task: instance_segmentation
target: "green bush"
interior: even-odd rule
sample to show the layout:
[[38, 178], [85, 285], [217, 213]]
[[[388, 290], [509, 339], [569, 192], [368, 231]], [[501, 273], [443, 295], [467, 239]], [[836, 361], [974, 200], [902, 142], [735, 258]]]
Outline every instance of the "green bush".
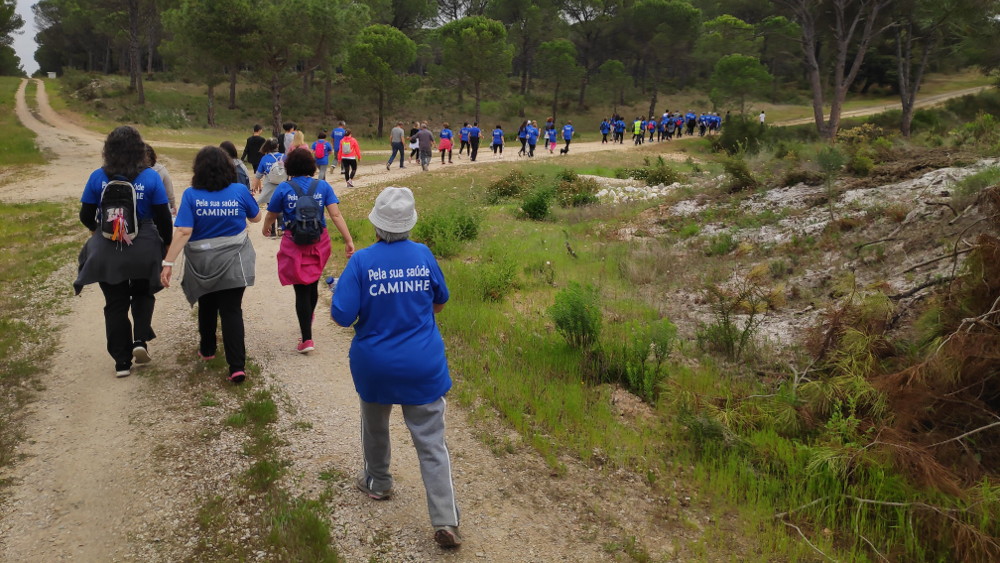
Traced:
[[597, 193], [601, 188], [600, 184], [591, 178], [580, 178], [574, 174], [575, 179], [571, 180], [567, 179], [560, 181], [556, 188], [556, 196], [561, 206], [566, 207], [575, 207], [598, 203]]
[[801, 183], [808, 185], [818, 185], [823, 183], [823, 176], [815, 171], [799, 167], [795, 167], [786, 172], [782, 180], [782, 185], [787, 186], [792, 186]]
[[512, 260], [503, 258], [498, 260], [481, 265], [478, 269], [476, 278], [477, 290], [483, 301], [499, 302], [515, 288], [517, 280], [516, 265]]
[[570, 282], [568, 286], [556, 294], [554, 304], [549, 310], [549, 314], [554, 323], [556, 329], [572, 347], [588, 348], [597, 343], [601, 331], [602, 319], [602, 312], [600, 306], [600, 298], [598, 290], [589, 284], [585, 286], [575, 282]]
[[659, 163], [648, 169], [645, 179], [647, 186], [653, 186], [662, 185], [666, 186], [683, 180], [679, 172], [662, 161], [662, 156]]
[[553, 190], [549, 188], [536, 188], [527, 194], [522, 201], [521, 210], [525, 217], [532, 220], [541, 221], [547, 219], [551, 212], [551, 202], [555, 194]]
[[847, 169], [857, 176], [868, 176], [873, 170], [875, 166], [875, 161], [860, 151], [851, 157], [847, 164]]
[[722, 129], [721, 134], [712, 138], [712, 148], [717, 152], [725, 152], [732, 155], [744, 152], [754, 154], [758, 152], [766, 142], [767, 128], [752, 118], [742, 117], [733, 117]]
[[427, 245], [435, 255], [446, 258], [457, 254], [463, 242], [477, 239], [482, 218], [478, 212], [469, 206], [462, 204], [443, 208], [428, 216], [421, 216], [414, 229], [413, 234], [414, 239]]
[[659, 393], [659, 385], [665, 375], [664, 364], [672, 349], [677, 335], [677, 327], [666, 318], [656, 322], [642, 325], [630, 324], [626, 329], [626, 335], [612, 343], [604, 345], [588, 358], [589, 362], [585, 366], [585, 373], [590, 379], [607, 383], [617, 383], [649, 403], [655, 403]]
[[730, 177], [728, 188], [730, 192], [735, 192], [755, 189], [759, 186], [759, 182], [754, 176], [745, 160], [737, 157], [731, 157], [723, 160], [722, 164], [725, 171]]
[[1000, 167], [996, 166], [990, 166], [968, 176], [958, 181], [954, 186], [954, 190], [955, 194], [962, 197], [975, 196], [984, 189], [1000, 183]]
[[633, 179], [645, 181], [648, 173], [647, 168], [627, 168], [624, 167], [620, 168], [616, 168], [614, 172], [614, 177], [620, 179]]
[[745, 282], [732, 287], [723, 287], [711, 285], [706, 288], [706, 300], [712, 309], [714, 321], [699, 328], [696, 334], [697, 345], [704, 351], [720, 353], [732, 360], [739, 360], [751, 345], [766, 311], [767, 293], [763, 288], [752, 282]]
[[719, 256], [728, 254], [737, 248], [738, 244], [731, 232], [724, 232], [713, 235], [709, 240], [708, 245], [705, 251], [706, 256]]
[[526, 174], [519, 170], [511, 170], [507, 175], [502, 178], [495, 181], [487, 187], [485, 199], [486, 203], [491, 205], [499, 203], [504, 200], [520, 196], [524, 193], [532, 190], [536, 184], [537, 180], [533, 175]]

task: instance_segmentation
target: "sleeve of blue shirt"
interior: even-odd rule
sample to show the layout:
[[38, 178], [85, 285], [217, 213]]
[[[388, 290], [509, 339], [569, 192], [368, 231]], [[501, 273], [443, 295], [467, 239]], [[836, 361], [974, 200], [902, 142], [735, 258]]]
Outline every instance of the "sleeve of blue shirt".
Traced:
[[358, 316], [360, 308], [361, 282], [357, 265], [358, 261], [355, 254], [348, 262], [338, 281], [331, 305], [331, 317], [338, 325], [347, 327], [354, 323]]
[[102, 189], [101, 185], [106, 177], [102, 169], [96, 169], [88, 179], [81, 197], [81, 203], [97, 205], [100, 203], [100, 198]]
[[431, 270], [431, 283], [433, 294], [433, 304], [445, 304], [449, 299], [450, 295], [445, 282], [443, 273], [429, 248], [424, 247], [428, 257], [428, 263], [432, 265]]
[[186, 188], [182, 195], [180, 203], [178, 205], [177, 214], [174, 223], [175, 227], [193, 228], [194, 215], [192, 198], [193, 190]]
[[333, 203], [339, 203], [340, 201], [331, 185], [325, 181], [321, 180], [317, 187], [317, 193], [322, 194], [323, 200], [323, 207], [324, 207]]
[[159, 174], [154, 171], [150, 168], [146, 168], [148, 172], [143, 180], [147, 190], [151, 189], [150, 196], [150, 205], [156, 205], [169, 204], [169, 200], [167, 196], [165, 187]]
[[286, 193], [290, 187], [287, 182], [284, 182], [278, 186], [277, 186], [267, 206], [267, 211], [274, 213], [282, 213], [286, 197]]

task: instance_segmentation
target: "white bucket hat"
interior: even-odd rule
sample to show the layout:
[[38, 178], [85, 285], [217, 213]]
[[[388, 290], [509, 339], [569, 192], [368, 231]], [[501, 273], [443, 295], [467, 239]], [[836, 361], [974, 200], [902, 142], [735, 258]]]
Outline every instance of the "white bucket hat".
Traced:
[[386, 187], [376, 199], [372, 210], [369, 215], [370, 222], [376, 227], [388, 233], [404, 233], [410, 231], [417, 221], [417, 214], [415, 210], [415, 203], [412, 191], [405, 187]]

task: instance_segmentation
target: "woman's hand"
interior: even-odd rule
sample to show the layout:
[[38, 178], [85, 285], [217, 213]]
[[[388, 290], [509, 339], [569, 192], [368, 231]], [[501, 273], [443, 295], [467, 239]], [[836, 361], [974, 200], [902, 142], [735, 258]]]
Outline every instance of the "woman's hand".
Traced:
[[350, 241], [345, 244], [345, 256], [349, 260], [355, 251], [355, 247], [353, 241]]
[[172, 266], [163, 266], [161, 270], [160, 279], [161, 283], [164, 288], [169, 288], [172, 271]]

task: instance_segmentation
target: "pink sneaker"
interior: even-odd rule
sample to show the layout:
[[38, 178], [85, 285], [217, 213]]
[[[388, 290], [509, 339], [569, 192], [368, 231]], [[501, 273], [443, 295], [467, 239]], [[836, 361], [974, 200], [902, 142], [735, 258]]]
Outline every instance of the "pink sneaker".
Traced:
[[304, 354], [313, 351], [315, 348], [313, 340], [312, 339], [304, 341], [300, 341], [297, 347], [297, 351]]

